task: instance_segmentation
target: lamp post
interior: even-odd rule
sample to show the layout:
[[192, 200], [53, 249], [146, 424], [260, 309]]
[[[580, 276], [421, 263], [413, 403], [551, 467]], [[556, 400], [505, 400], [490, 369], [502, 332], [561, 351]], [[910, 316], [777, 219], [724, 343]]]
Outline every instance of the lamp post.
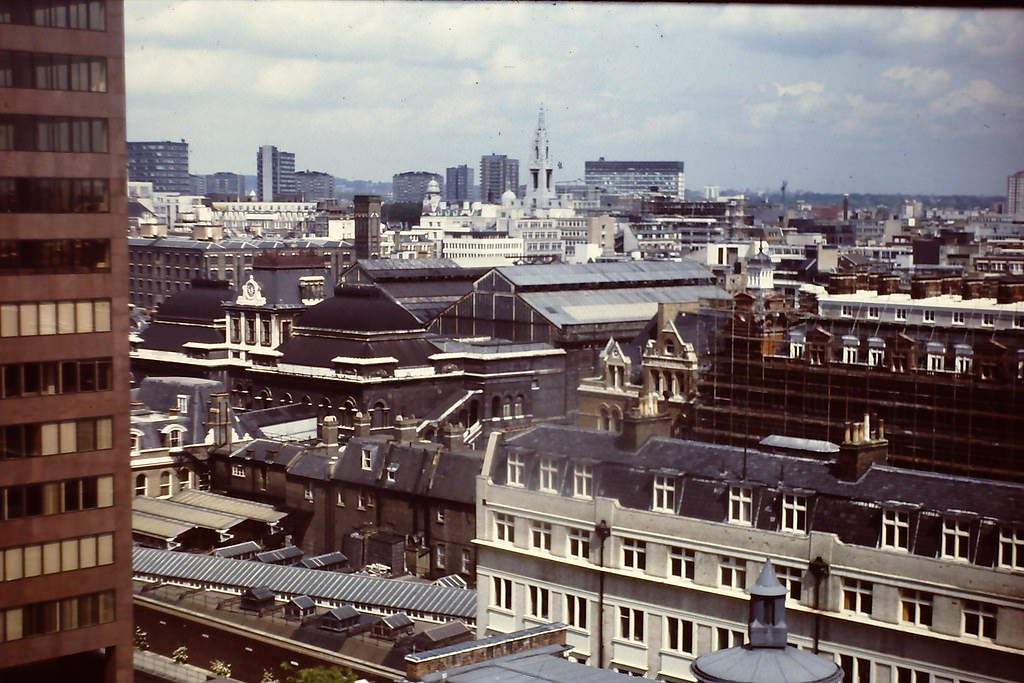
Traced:
[[611, 532], [610, 527], [603, 518], [595, 527], [595, 532], [599, 545], [599, 595], [597, 621], [598, 627], [598, 668], [604, 668], [604, 622], [603, 618], [604, 604], [604, 550], [605, 540], [610, 536]]

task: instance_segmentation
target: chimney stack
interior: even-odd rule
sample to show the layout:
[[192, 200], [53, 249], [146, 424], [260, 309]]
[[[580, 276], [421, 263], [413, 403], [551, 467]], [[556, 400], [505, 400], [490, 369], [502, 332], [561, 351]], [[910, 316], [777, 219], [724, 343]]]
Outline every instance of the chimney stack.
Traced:
[[871, 428], [872, 420], [869, 414], [865, 413], [863, 422], [847, 423], [845, 427], [845, 437], [834, 465], [834, 471], [839, 478], [846, 481], [856, 481], [874, 464], [883, 464], [887, 463], [888, 445], [884, 430], [884, 422], [879, 418], [877, 430], [873, 433]]
[[328, 415], [324, 417], [322, 424], [322, 440], [328, 452], [333, 455], [337, 454], [339, 450], [338, 435], [338, 422], [336, 416], [332, 415]]

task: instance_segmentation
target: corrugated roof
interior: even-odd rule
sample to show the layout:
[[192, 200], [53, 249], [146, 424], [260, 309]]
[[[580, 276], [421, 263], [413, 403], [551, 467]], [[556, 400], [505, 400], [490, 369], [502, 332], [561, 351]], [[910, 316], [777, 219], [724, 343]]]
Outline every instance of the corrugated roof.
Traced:
[[170, 581], [184, 581], [243, 589], [252, 586], [266, 586], [279, 595], [307, 595], [320, 603], [328, 600], [364, 606], [382, 611], [404, 611], [474, 621], [476, 616], [476, 592], [472, 590], [437, 586], [409, 581], [399, 581], [364, 575], [327, 572], [299, 567], [289, 567], [248, 561], [138, 547], [133, 549], [133, 571], [135, 576]]
[[133, 513], [144, 513], [151, 516], [163, 518], [169, 521], [220, 531], [227, 530], [245, 521], [245, 517], [186, 504], [168, 499], [161, 499], [144, 496], [135, 496], [132, 501]]
[[133, 511], [132, 520], [132, 532], [166, 540], [176, 539], [179, 535], [196, 528], [195, 524], [188, 523], [159, 516], [152, 515], [138, 511]]
[[210, 492], [191, 489], [187, 489], [172, 496], [170, 500], [177, 503], [181, 503], [203, 509], [225, 513], [271, 524], [275, 524], [285, 517], [288, 513], [277, 511], [272, 505], [239, 499]]

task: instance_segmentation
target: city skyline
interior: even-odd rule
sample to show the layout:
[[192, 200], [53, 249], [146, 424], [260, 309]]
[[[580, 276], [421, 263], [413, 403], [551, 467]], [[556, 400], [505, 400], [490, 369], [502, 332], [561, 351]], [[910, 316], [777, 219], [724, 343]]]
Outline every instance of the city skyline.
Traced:
[[494, 153], [526, 159], [539, 105], [545, 106], [557, 183], [582, 178], [584, 160], [677, 160], [686, 162], [688, 188], [706, 185], [776, 191], [784, 178], [792, 191], [996, 195], [1005, 192], [1007, 176], [1024, 167], [1024, 82], [1024, 12], [1013, 10], [908, 9], [591, 3], [537, 4], [365, 2], [165, 2], [130, 0], [126, 7], [126, 43], [128, 140], [188, 140], [192, 173], [254, 172], [254, 150], [265, 143], [296, 153], [296, 167], [382, 181], [401, 171], [423, 168], [437, 172]]

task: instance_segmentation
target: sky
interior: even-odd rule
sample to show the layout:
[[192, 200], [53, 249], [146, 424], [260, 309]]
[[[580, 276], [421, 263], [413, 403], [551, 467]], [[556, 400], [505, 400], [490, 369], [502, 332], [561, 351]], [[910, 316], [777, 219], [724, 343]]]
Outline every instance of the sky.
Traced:
[[582, 179], [586, 159], [684, 161], [688, 190], [710, 185], [746, 191], [777, 191], [784, 179], [790, 191], [1001, 195], [1009, 174], [1024, 169], [1024, 11], [765, 5], [359, 1], [125, 0], [128, 140], [187, 140], [192, 174], [226, 171], [255, 175], [257, 147], [268, 143], [295, 154], [297, 170], [310, 169], [352, 179], [389, 181], [394, 173], [469, 164], [478, 170], [481, 155], [496, 153], [520, 159], [522, 182], [540, 106], [544, 106], [552, 158], [562, 164], [555, 181]]

